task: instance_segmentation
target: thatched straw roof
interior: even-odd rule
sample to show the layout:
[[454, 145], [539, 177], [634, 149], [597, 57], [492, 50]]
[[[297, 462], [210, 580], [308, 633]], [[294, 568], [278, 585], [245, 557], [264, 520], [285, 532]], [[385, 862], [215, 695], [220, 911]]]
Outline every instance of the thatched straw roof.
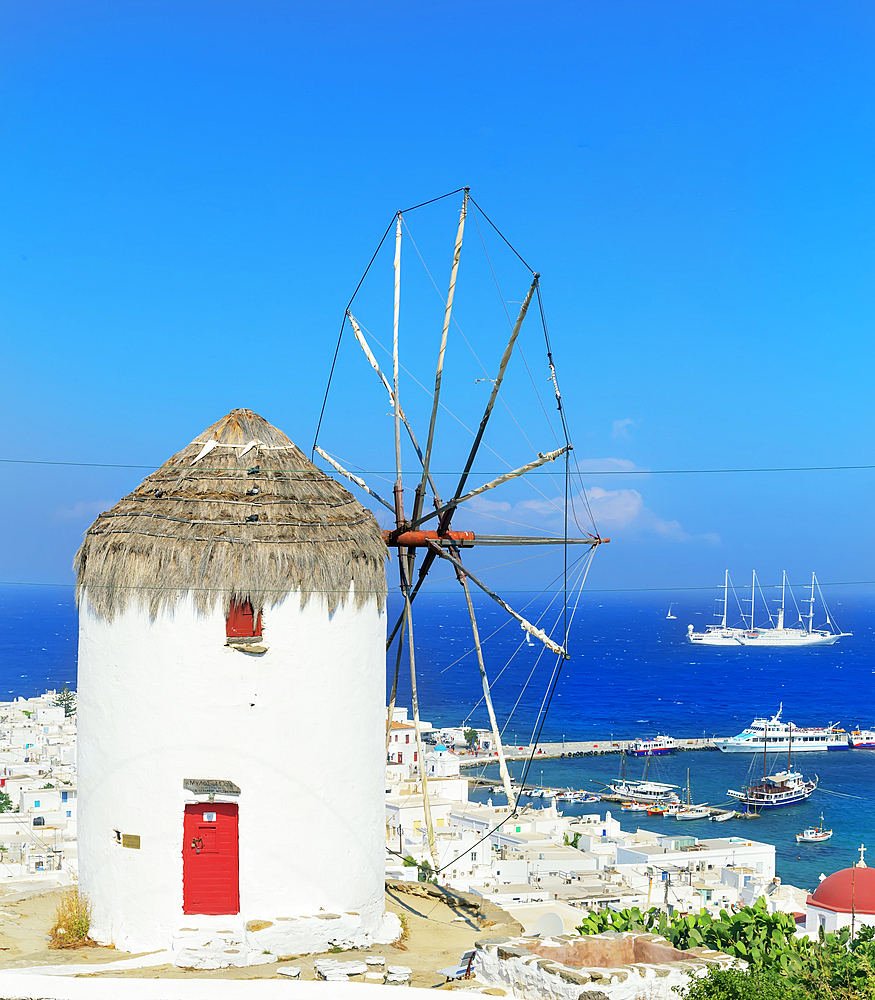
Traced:
[[77, 598], [86, 590], [89, 605], [109, 620], [134, 600], [155, 615], [161, 607], [174, 606], [182, 593], [192, 591], [198, 609], [208, 613], [220, 605], [226, 613], [231, 601], [250, 600], [254, 607], [267, 607], [298, 591], [304, 604], [312, 594], [324, 595], [331, 611], [347, 600], [352, 583], [357, 607], [374, 598], [381, 608], [386, 593], [385, 562], [387, 550], [375, 518], [341, 485], [314, 466], [287, 436], [249, 409], [236, 409], [206, 430], [144, 480], [137, 489], [100, 516], [88, 530], [74, 562], [77, 578]]

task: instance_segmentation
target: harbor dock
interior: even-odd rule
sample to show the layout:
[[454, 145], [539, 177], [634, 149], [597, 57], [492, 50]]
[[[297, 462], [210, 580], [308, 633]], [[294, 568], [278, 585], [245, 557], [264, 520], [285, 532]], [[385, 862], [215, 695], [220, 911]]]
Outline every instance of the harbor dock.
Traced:
[[[595, 756], [625, 753], [632, 745], [635, 740], [613, 740], [609, 739], [586, 741], [566, 741], [537, 744], [534, 755], [536, 759], [562, 758], [572, 756]], [[717, 750], [713, 738], [704, 738], [676, 739], [674, 750], [681, 751]], [[461, 767], [481, 766], [485, 763], [495, 762], [497, 755], [463, 751], [458, 753]], [[523, 746], [513, 746], [505, 745], [503, 749], [505, 758], [509, 760], [528, 759], [532, 754], [533, 745]]]

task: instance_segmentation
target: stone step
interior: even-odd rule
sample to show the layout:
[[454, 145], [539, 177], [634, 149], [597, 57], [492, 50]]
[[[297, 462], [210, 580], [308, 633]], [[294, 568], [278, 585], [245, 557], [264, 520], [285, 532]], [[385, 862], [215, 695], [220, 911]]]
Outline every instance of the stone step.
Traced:
[[217, 930], [202, 928], [186, 927], [180, 929], [173, 934], [171, 948], [174, 954], [174, 965], [178, 967], [200, 969], [215, 969], [229, 967], [245, 967], [251, 964], [250, 949], [245, 943], [241, 932], [230, 929], [221, 929]]

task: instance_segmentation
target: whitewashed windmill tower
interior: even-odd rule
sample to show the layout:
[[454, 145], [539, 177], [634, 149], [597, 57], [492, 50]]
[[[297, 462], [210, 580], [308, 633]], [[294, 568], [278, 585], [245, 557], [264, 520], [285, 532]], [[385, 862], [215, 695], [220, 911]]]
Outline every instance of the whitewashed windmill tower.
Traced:
[[384, 916], [384, 837], [385, 545], [374, 517], [334, 480], [315, 467], [285, 435], [252, 411], [238, 408], [204, 431], [90, 526], [76, 560], [80, 609], [79, 680], [80, 881], [93, 904], [93, 936], [128, 950], [214, 948], [221, 963], [245, 964], [248, 953], [300, 953], [338, 942], [391, 940], [397, 919]]

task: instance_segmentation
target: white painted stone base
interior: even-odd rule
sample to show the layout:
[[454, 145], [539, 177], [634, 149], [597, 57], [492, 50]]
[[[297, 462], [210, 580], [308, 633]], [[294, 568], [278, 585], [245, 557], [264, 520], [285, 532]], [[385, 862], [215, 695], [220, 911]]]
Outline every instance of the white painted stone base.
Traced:
[[[506, 990], [522, 1000], [576, 1000], [587, 997], [587, 990], [612, 1000], [676, 1000], [678, 992], [690, 985], [691, 977], [705, 975], [709, 967], [726, 968], [746, 968], [746, 963], [710, 949], [698, 948], [679, 951], [658, 935], [609, 932], [599, 935], [563, 935], [557, 938], [497, 938], [478, 941], [472, 967], [478, 982]], [[549, 956], [554, 947], [559, 958], [569, 945], [587, 941], [609, 944], [636, 938], [655, 946], [653, 951], [666, 953], [649, 961], [629, 961], [625, 964], [589, 966], [565, 964]]]
[[364, 929], [361, 917], [355, 913], [336, 914], [322, 913], [312, 916], [290, 917], [280, 917], [270, 921], [249, 921], [247, 928], [260, 923], [270, 924], [259, 929], [246, 929], [246, 943], [252, 949], [265, 950], [277, 956], [322, 953], [335, 946], [345, 949], [362, 948], [395, 942], [401, 936], [402, 930], [400, 919], [394, 913], [384, 912], [379, 929], [373, 934]]
[[313, 916], [279, 917], [269, 920], [250, 920], [244, 927], [234, 918], [201, 918], [199, 927], [190, 923], [173, 934], [173, 964], [179, 967], [198, 969], [214, 969], [230, 967], [243, 967], [274, 962], [283, 957], [325, 952], [334, 947], [346, 949], [364, 948], [395, 942], [402, 934], [401, 920], [394, 913], [384, 912], [378, 931], [372, 934], [365, 930], [360, 915], [355, 913], [336, 914], [322, 913]]

